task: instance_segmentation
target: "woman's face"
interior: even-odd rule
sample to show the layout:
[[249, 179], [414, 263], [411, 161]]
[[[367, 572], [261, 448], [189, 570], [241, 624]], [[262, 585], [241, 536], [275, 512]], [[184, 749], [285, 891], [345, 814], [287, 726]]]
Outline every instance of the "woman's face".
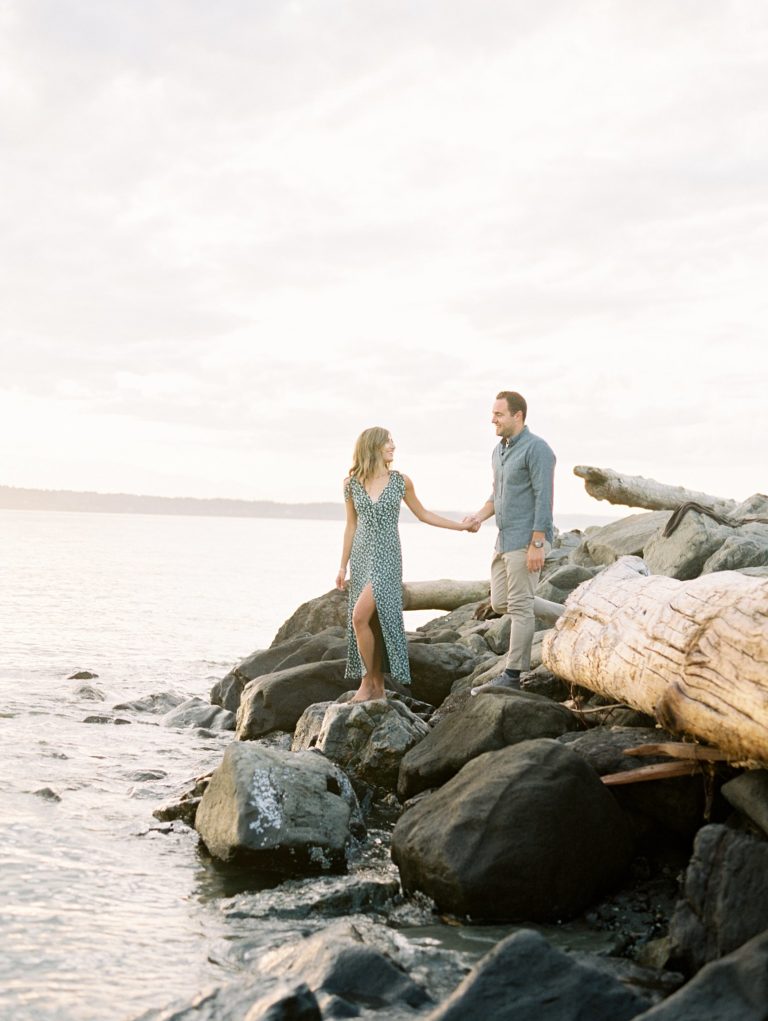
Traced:
[[395, 445], [390, 434], [382, 448], [382, 455], [385, 463], [388, 464], [394, 459]]

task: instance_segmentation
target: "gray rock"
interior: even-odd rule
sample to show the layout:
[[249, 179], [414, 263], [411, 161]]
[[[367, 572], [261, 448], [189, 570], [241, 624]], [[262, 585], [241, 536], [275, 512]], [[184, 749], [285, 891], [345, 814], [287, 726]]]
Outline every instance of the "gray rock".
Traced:
[[317, 994], [335, 995], [348, 1003], [375, 1010], [391, 1006], [421, 1008], [431, 1000], [424, 988], [413, 981], [392, 955], [386, 953], [367, 939], [367, 929], [359, 924], [345, 920], [332, 924], [322, 931], [299, 942], [268, 953], [261, 957], [258, 967], [263, 973], [291, 980], [301, 979]]
[[458, 640], [458, 644], [465, 646], [475, 658], [476, 663], [490, 657], [492, 655], [484, 638], [479, 633], [474, 632], [461, 636]]
[[304, 632], [314, 635], [330, 627], [339, 627], [346, 628], [349, 598], [346, 592], [335, 589], [302, 604], [280, 627], [272, 643], [272, 648]]
[[595, 564], [608, 566], [624, 555], [640, 556], [650, 541], [661, 532], [671, 515], [671, 511], [653, 511], [633, 514], [598, 529], [590, 534], [573, 553], [571, 559], [572, 563], [589, 565]]
[[426, 643], [420, 644], [409, 643], [408, 652], [412, 683], [409, 694], [418, 699], [437, 707], [448, 695], [454, 682], [459, 678], [471, 673], [475, 666], [476, 659], [465, 646], [457, 643], [439, 644], [435, 645]]
[[34, 795], [41, 798], [41, 799], [56, 803], [62, 801], [61, 796], [49, 787], [44, 787], [33, 791]]
[[441, 615], [417, 628], [417, 632], [422, 634], [429, 639], [433, 633], [449, 628], [463, 634], [466, 628], [472, 626], [475, 622], [475, 611], [486, 601], [479, 601], [465, 604], [452, 611]]
[[422, 798], [399, 818], [392, 836], [392, 856], [399, 869], [405, 892], [420, 890], [435, 900], [441, 910], [478, 919], [539, 921], [564, 918], [579, 912], [623, 874], [633, 851], [624, 818], [610, 793], [584, 759], [554, 740], [542, 739], [522, 743], [476, 757], [440, 789]]
[[314, 748], [342, 767], [350, 777], [387, 790], [394, 790], [402, 758], [412, 747], [429, 733], [429, 726], [397, 698], [355, 702], [320, 703], [309, 707], [298, 721], [291, 750], [298, 751]]
[[190, 1001], [177, 1003], [167, 1008], [145, 1012], [134, 1021], [321, 1021], [323, 1016], [315, 996], [303, 982], [292, 985], [276, 984], [266, 993], [264, 980], [245, 977], [234, 983], [222, 986], [205, 989]]
[[636, 1017], [634, 1021], [726, 1021], [768, 1021], [768, 931], [762, 933], [726, 957], [708, 964], [689, 982], [663, 1002]]
[[768, 577], [768, 566], [763, 567], [741, 568], [739, 572], [747, 576], [758, 577]]
[[729, 536], [721, 546], [704, 563], [701, 573], [704, 574], [727, 570], [741, 570], [745, 568], [763, 567], [768, 566], [768, 529], [763, 529], [763, 534], [755, 533], [744, 533], [741, 529]]
[[185, 695], [170, 691], [149, 694], [141, 699], [115, 704], [112, 711], [121, 711], [151, 714], [163, 714], [182, 704], [185, 700]]
[[616, 978], [576, 960], [549, 945], [545, 938], [535, 931], [522, 929], [502, 940], [461, 983], [449, 998], [427, 1017], [426, 1021], [468, 1021], [473, 1018], [488, 1021], [629, 1021], [648, 1005], [648, 1000], [627, 989]]
[[346, 643], [342, 641], [340, 652], [339, 645], [343, 631], [339, 626], [332, 626], [314, 636], [302, 632], [266, 650], [258, 650], [239, 663], [220, 681], [212, 687], [210, 701], [235, 713], [239, 705], [243, 689], [251, 680], [295, 666], [319, 661], [328, 657], [329, 651], [338, 653], [334, 658], [346, 658]]
[[768, 770], [749, 770], [724, 784], [721, 789], [722, 794], [730, 804], [748, 818], [768, 836]]
[[257, 745], [234, 742], [227, 749], [222, 763], [214, 772], [197, 811], [195, 827], [210, 853], [221, 860], [248, 860], [264, 870], [292, 874], [345, 870], [354, 832], [357, 836], [365, 832], [356, 798], [346, 775], [322, 756], [313, 752], [290, 753]]
[[334, 876], [314, 877], [310, 886], [303, 880], [284, 880], [277, 889], [237, 895], [223, 905], [222, 912], [227, 919], [298, 918], [309, 918], [341, 916], [364, 913], [384, 913], [392, 909], [393, 902], [401, 896], [399, 880], [383, 878], [379, 873], [365, 873], [351, 873], [342, 877]]
[[97, 701], [105, 701], [105, 695], [103, 691], [87, 683], [82, 683], [77, 686], [73, 692], [74, 696], [84, 700]]
[[486, 752], [497, 750], [522, 741], [543, 737], [556, 737], [578, 726], [578, 721], [568, 709], [542, 696], [502, 689], [491, 689], [467, 700], [462, 708], [445, 716], [430, 730], [425, 738], [408, 751], [402, 761], [397, 786], [400, 800], [406, 800], [427, 789], [439, 786], [453, 777], [468, 762]]
[[693, 853], [686, 872], [681, 898], [676, 907], [670, 925], [671, 948], [670, 962], [688, 974], [695, 972], [705, 964], [729, 953], [768, 927], [768, 887], [765, 877], [768, 872], [768, 844], [764, 841], [716, 824], [703, 827], [696, 836]]
[[706, 561], [732, 535], [733, 529], [719, 524], [709, 516], [695, 511], [689, 511], [671, 536], [664, 538], [660, 534], [649, 540], [643, 551], [643, 558], [651, 574], [664, 575], [682, 580], [688, 580], [699, 576]]
[[507, 653], [509, 649], [511, 626], [511, 618], [509, 614], [505, 614], [498, 619], [493, 621], [487, 629], [484, 636], [487, 645], [492, 652], [497, 655], [501, 655]]
[[314, 703], [332, 701], [347, 691], [358, 686], [356, 682], [345, 680], [346, 660], [334, 660], [294, 667], [257, 678], [249, 683], [244, 690], [238, 710], [236, 736], [238, 740], [252, 740], [277, 730], [292, 732], [303, 712]]
[[560, 603], [564, 603], [566, 599], [580, 584], [593, 578], [597, 572], [595, 568], [591, 568], [574, 564], [568, 564], [560, 567], [540, 582], [536, 589], [536, 595], [547, 600]]
[[94, 672], [87, 670], [78, 670], [67, 678], [70, 680], [85, 680], [83, 681], [98, 679], [99, 675]]
[[235, 729], [235, 714], [218, 706], [214, 706], [205, 700], [194, 696], [164, 715], [161, 722], [164, 726], [180, 728], [201, 727], [216, 731]]

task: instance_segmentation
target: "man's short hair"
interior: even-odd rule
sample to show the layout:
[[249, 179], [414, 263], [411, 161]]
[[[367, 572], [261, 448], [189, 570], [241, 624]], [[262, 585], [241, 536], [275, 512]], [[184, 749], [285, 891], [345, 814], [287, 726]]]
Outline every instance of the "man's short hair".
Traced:
[[515, 414], [518, 410], [522, 412], [523, 421], [525, 421], [527, 414], [527, 403], [520, 393], [512, 391], [502, 391], [497, 394], [496, 399], [505, 399], [509, 410], [510, 414]]

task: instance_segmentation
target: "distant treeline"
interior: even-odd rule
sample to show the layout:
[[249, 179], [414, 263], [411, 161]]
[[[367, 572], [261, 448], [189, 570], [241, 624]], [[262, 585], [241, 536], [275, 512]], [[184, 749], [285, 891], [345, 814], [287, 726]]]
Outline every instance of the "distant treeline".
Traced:
[[60, 490], [45, 490], [0, 486], [0, 508], [4, 509], [181, 515], [340, 520], [346, 515], [342, 503], [319, 502], [295, 504], [220, 498], [202, 499], [186, 497], [164, 497], [128, 494], [109, 494]]

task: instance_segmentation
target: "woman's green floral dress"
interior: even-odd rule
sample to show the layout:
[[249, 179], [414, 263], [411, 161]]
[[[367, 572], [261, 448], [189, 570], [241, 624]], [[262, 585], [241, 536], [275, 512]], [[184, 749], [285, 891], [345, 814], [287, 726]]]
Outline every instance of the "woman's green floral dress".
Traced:
[[359, 680], [365, 672], [352, 625], [352, 609], [365, 586], [371, 582], [385, 647], [383, 668], [394, 680], [406, 685], [411, 683], [402, 607], [402, 559], [398, 524], [401, 501], [405, 492], [405, 478], [393, 469], [385, 486], [376, 502], [372, 500], [361, 483], [353, 475], [345, 485], [345, 498], [352, 500], [357, 516], [357, 525], [351, 552], [347, 630], [348, 648], [345, 678]]

